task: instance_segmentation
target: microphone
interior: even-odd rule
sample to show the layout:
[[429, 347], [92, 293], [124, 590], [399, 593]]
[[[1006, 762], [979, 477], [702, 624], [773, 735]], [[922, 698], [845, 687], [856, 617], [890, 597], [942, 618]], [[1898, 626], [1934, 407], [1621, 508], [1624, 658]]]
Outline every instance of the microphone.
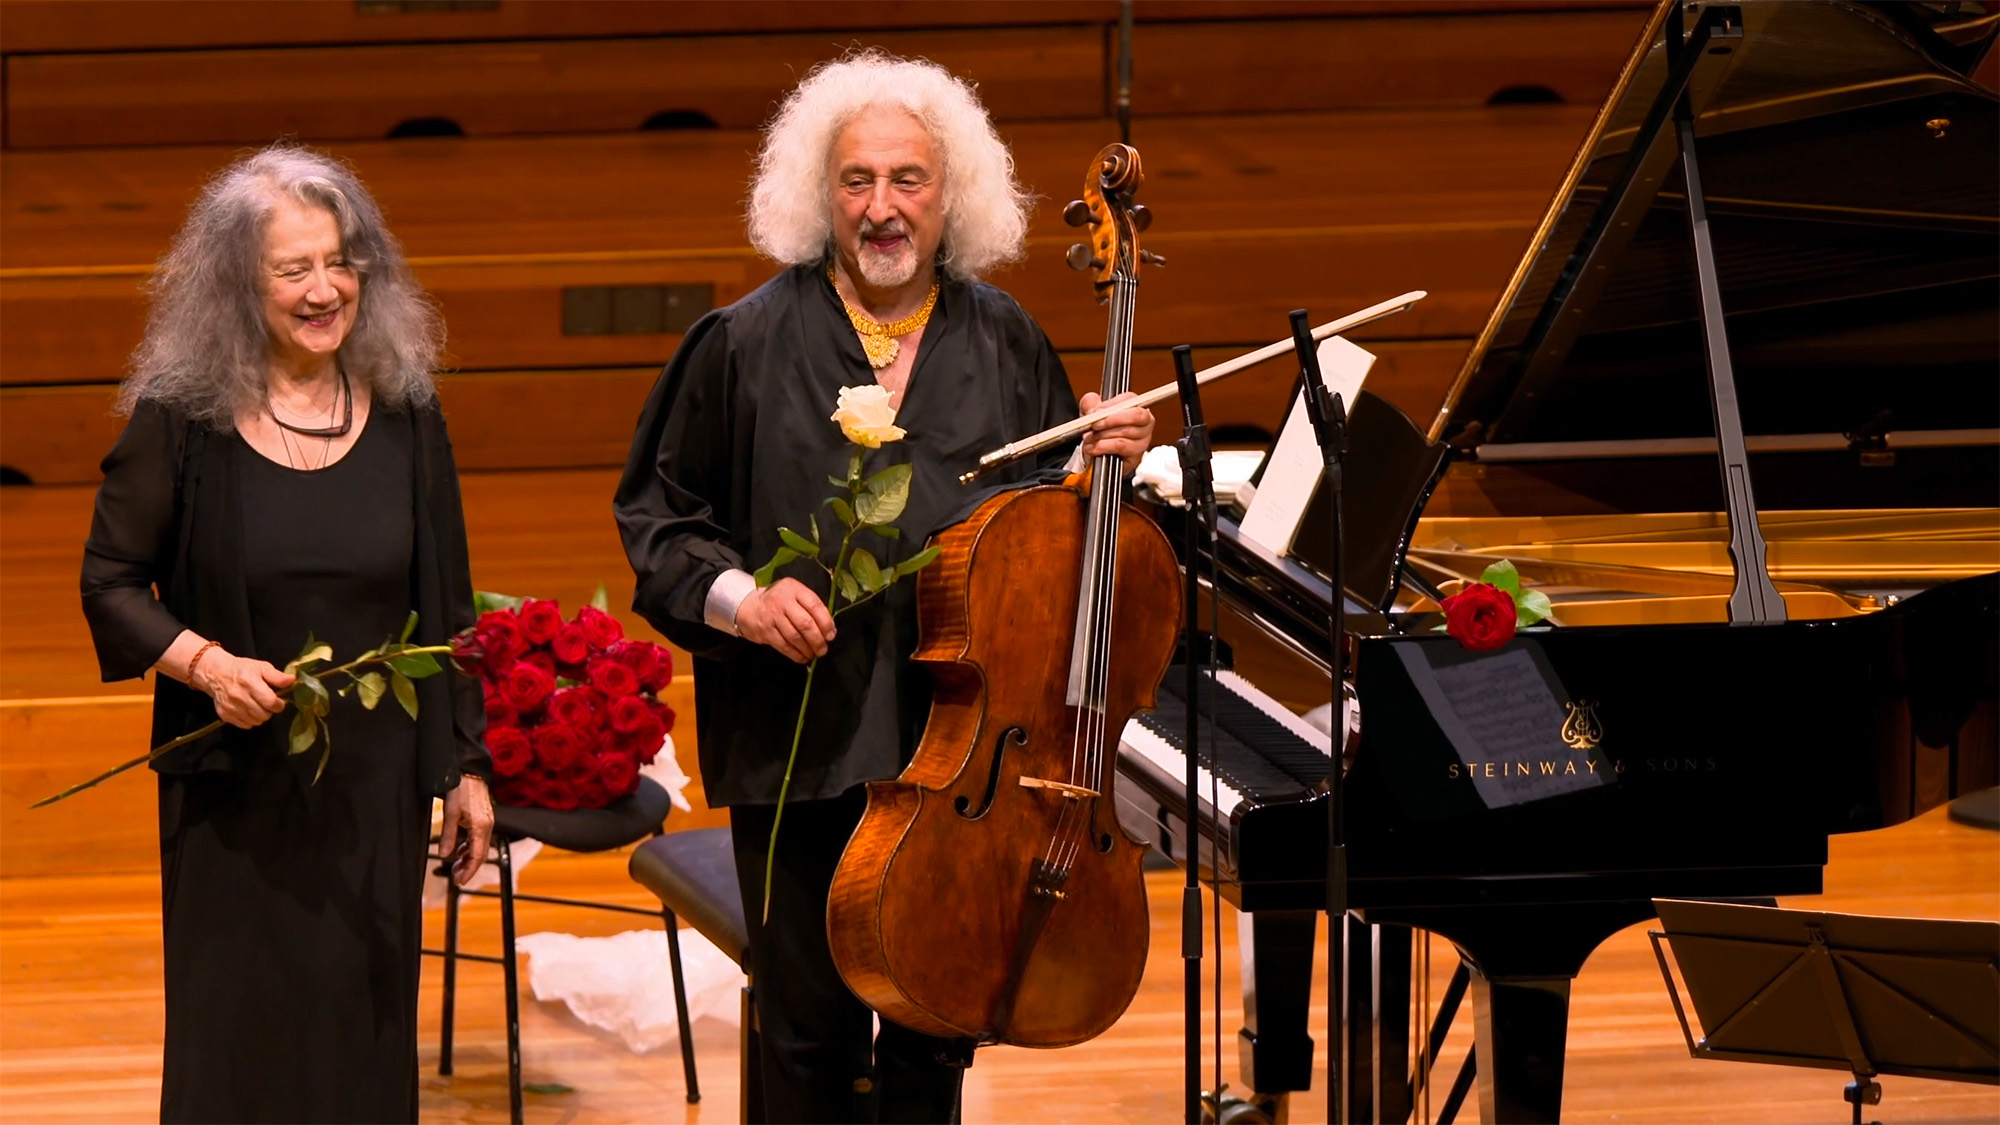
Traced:
[[1325, 386], [1310, 328], [1308, 310], [1296, 309], [1289, 314], [1295, 352], [1301, 368], [1304, 404], [1325, 463], [1330, 471], [1338, 472], [1339, 454], [1345, 450], [1345, 411], [1341, 396], [1329, 393]]
[[1177, 443], [1183, 475], [1182, 491], [1190, 511], [1209, 528], [1215, 525], [1215, 501], [1211, 478], [1211, 453], [1200, 403], [1200, 391], [1189, 345], [1177, 345], [1172, 349], [1184, 422], [1184, 433]]

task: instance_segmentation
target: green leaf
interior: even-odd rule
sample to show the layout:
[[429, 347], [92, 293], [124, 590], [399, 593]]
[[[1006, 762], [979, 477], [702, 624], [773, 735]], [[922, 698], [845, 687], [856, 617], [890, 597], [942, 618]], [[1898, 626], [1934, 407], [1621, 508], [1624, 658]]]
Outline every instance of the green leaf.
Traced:
[[896, 564], [894, 568], [895, 575], [899, 577], [915, 573], [936, 560], [942, 549], [937, 545], [933, 544], [917, 554]]
[[829, 483], [837, 487], [845, 488], [848, 482], [844, 478], [829, 475], [828, 479]]
[[573, 1093], [573, 1087], [559, 1083], [524, 1083], [521, 1088], [526, 1093], [541, 1095], [556, 1095]]
[[414, 683], [409, 677], [399, 672], [392, 672], [391, 681], [394, 696], [413, 721], [418, 717], [418, 701]]
[[433, 654], [421, 652], [393, 656], [388, 662], [390, 668], [395, 672], [412, 679], [420, 679], [441, 672], [441, 666]]
[[827, 502], [836, 516], [846, 527], [853, 528], [856, 522], [854, 510], [845, 499], [838, 497], [832, 497]]
[[817, 512], [808, 515], [809, 529], [811, 533], [811, 540], [814, 545], [815, 549], [812, 553], [816, 556], [818, 552], [818, 546], [821, 542], [817, 524]]
[[316, 720], [318, 731], [323, 741], [322, 746], [322, 752], [313, 777], [313, 785], [318, 783], [330, 759], [331, 744], [330, 737], [330, 730], [322, 720]]
[[418, 623], [418, 611], [412, 610], [407, 619], [398, 639], [401, 643], [408, 643]]
[[588, 604], [601, 612], [610, 612], [609, 608], [608, 591], [601, 581], [597, 586]]
[[853, 551], [848, 564], [850, 570], [864, 591], [871, 593], [877, 592], [886, 585], [880, 566], [870, 552], [857, 546]]
[[908, 502], [912, 469], [908, 463], [888, 467], [869, 478], [855, 503], [855, 514], [861, 523], [875, 525], [891, 523], [901, 515]]
[[835, 573], [834, 578], [838, 593], [850, 603], [860, 600], [861, 592], [853, 576], [847, 570], [842, 570]]
[[301, 670], [290, 693], [294, 705], [301, 711], [316, 716], [325, 716], [330, 710], [330, 696], [321, 680]]
[[1521, 590], [1520, 576], [1516, 567], [1511, 561], [1503, 559], [1489, 565], [1481, 574], [1479, 581], [1492, 585], [1509, 593], [1518, 596]]
[[294, 674], [300, 666], [310, 663], [328, 661], [332, 659], [333, 653], [331, 646], [316, 640], [309, 632], [307, 640], [299, 655], [286, 665], [284, 671], [288, 674]]
[[879, 536], [892, 540], [900, 537], [900, 530], [893, 526], [880, 525], [882, 526], [871, 526], [869, 529]]
[[358, 689], [361, 705], [368, 710], [373, 710], [380, 701], [386, 690], [385, 680], [378, 672], [359, 673], [354, 679], [353, 687]]
[[525, 599], [486, 591], [474, 591], [474, 606], [477, 613], [482, 614], [497, 610], [518, 609]]
[[778, 533], [782, 542], [795, 551], [802, 557], [811, 557], [817, 553], [817, 544], [813, 541], [786, 527], [779, 527]]
[[316, 738], [318, 728], [314, 716], [302, 709], [297, 711], [290, 727], [288, 743], [288, 753], [292, 755], [300, 754], [310, 749]]
[[776, 570], [790, 563], [800, 557], [798, 552], [788, 547], [781, 546], [767, 563], [752, 574], [758, 588], [768, 587], [774, 579]]
[[1552, 606], [1547, 595], [1539, 590], [1529, 590], [1517, 597], [1517, 627], [1531, 625], [1549, 617], [1552, 612]]

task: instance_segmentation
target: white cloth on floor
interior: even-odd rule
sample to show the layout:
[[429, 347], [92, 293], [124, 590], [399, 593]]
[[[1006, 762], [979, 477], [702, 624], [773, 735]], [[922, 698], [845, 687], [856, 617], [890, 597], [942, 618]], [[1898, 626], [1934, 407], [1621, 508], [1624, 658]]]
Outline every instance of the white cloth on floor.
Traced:
[[[643, 1053], [678, 1044], [678, 1028], [666, 934], [660, 927], [589, 939], [562, 933], [536, 933], [517, 938], [517, 949], [529, 957], [528, 978], [536, 1001], [563, 1001], [581, 1022], [619, 1035], [633, 1052]], [[740, 992], [747, 980], [733, 961], [694, 929], [681, 928], [679, 938], [690, 1021], [708, 1016], [735, 1026], [740, 1020]]]

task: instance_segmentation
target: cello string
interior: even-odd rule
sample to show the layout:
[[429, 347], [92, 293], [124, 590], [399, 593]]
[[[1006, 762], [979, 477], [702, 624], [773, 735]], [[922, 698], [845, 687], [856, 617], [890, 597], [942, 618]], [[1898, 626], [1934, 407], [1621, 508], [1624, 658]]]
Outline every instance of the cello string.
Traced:
[[[1101, 522], [1097, 530], [1100, 565], [1094, 579], [1098, 585], [1097, 612], [1092, 646], [1091, 691], [1093, 706], [1091, 738], [1086, 763], [1087, 788], [1101, 795], [1109, 779], [1105, 776], [1109, 738], [1108, 690], [1116, 582], [1116, 552], [1121, 514], [1122, 462], [1117, 456], [1099, 456], [1094, 479], [1094, 496], [1101, 499]], [[1128, 388], [1133, 324], [1136, 306], [1132, 280], [1123, 270], [1119, 271], [1112, 318], [1116, 334], [1108, 351], [1111, 358], [1104, 382], [1104, 397], [1114, 397]]]

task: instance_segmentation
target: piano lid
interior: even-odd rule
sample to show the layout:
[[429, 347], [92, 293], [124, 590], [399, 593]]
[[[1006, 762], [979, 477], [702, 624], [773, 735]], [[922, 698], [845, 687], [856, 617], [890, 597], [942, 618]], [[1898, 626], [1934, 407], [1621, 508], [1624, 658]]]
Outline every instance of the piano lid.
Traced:
[[[1843, 0], [1754, 0], [1740, 5], [1742, 37], [1713, 42], [1688, 83], [1744, 428], [1752, 456], [1827, 448], [1852, 460], [1850, 448], [1886, 432], [1889, 450], [1941, 447], [1991, 459], [2000, 434], [2000, 185], [2000, 122], [1994, 93], [1966, 79], [2000, 31], [2000, 16], [1978, 3], [1875, 4]], [[1429, 432], [1488, 461], [1707, 454], [1715, 448], [1692, 250], [1671, 121], [1645, 151], [1633, 152], [1634, 138], [1669, 74], [1668, 37], [1698, 19], [1700, 6], [1667, 2], [1655, 13]], [[1629, 190], [1610, 198], [1627, 162], [1637, 160]], [[1827, 497], [1814, 506], [1851, 506], [1862, 500]]]

